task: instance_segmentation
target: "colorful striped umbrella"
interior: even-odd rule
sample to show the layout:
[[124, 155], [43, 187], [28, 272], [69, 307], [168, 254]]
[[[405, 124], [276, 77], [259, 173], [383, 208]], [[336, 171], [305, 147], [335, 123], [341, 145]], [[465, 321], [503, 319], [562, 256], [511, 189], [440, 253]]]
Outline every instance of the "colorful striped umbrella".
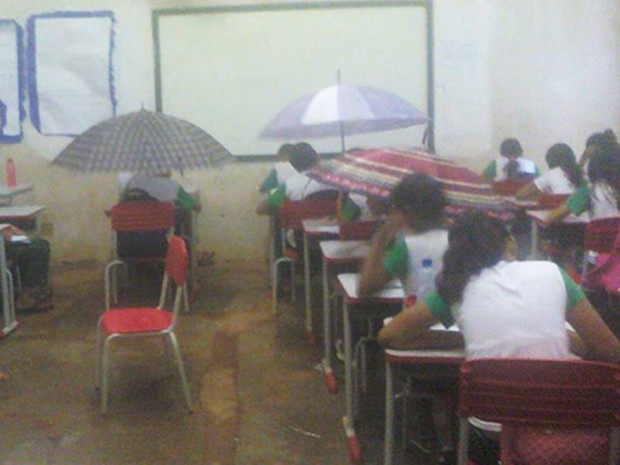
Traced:
[[425, 173], [444, 183], [444, 192], [454, 212], [454, 207], [473, 208], [499, 211], [504, 209], [503, 200], [492, 192], [491, 185], [487, 183], [476, 173], [451, 161], [443, 159], [422, 150], [371, 149], [369, 150], [355, 150], [338, 157], [324, 161], [308, 173], [311, 178], [346, 191], [386, 198], [390, 196], [392, 188], [405, 176], [412, 173]]

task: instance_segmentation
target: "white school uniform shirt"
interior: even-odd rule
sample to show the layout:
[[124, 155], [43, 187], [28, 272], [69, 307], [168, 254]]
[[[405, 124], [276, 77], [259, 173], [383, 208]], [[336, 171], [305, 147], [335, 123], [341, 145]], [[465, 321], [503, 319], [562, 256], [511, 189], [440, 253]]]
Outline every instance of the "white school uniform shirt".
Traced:
[[597, 183], [591, 186], [590, 205], [590, 211], [591, 219], [598, 219], [616, 217], [620, 216], [620, 211], [618, 208], [618, 204], [613, 189], [606, 184], [602, 183]]
[[[532, 176], [536, 174], [536, 167], [535, 163], [531, 160], [521, 157], [516, 158], [519, 165], [519, 173]], [[501, 156], [495, 159], [496, 167], [496, 174], [495, 181], [501, 181], [506, 180], [506, 174], [504, 169], [510, 160], [506, 157]]]
[[274, 171], [275, 169], [278, 184], [285, 183], [289, 178], [298, 173], [295, 169], [290, 162], [277, 162], [274, 166]]
[[418, 294], [418, 284], [423, 260], [432, 259], [432, 269], [435, 276], [440, 272], [442, 266], [443, 256], [448, 246], [448, 231], [444, 229], [433, 229], [414, 235], [406, 235], [404, 239], [407, 246], [408, 254], [408, 280], [403, 285], [406, 296]]
[[[568, 299], [564, 280], [558, 268], [554, 263], [545, 261], [511, 262], [502, 261], [493, 267], [485, 269], [477, 276], [472, 277], [464, 291], [462, 301], [458, 306], [454, 316], [458, 326], [464, 337], [468, 359], [487, 358], [505, 358], [566, 359], [571, 358], [565, 320], [565, 311]], [[502, 425], [473, 417], [468, 420], [475, 426], [484, 430], [500, 432]]]
[[576, 188], [570, 181], [561, 167], [555, 167], [539, 176], [533, 181], [536, 186], [541, 192], [549, 194], [568, 195], [572, 194]]
[[333, 188], [310, 178], [303, 171], [302, 173], [296, 172], [285, 181], [286, 199], [295, 201], [304, 199], [311, 194], [328, 190], [333, 190]]

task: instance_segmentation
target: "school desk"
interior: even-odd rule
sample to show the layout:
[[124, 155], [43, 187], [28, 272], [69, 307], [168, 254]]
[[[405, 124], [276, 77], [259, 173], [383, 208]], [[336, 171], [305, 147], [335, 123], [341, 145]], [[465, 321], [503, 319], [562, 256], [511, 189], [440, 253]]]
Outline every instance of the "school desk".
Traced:
[[338, 383], [333, 373], [331, 362], [332, 358], [333, 348], [331, 331], [332, 327], [331, 308], [330, 273], [331, 269], [340, 269], [352, 267], [360, 264], [370, 251], [370, 245], [368, 241], [358, 240], [345, 241], [335, 240], [320, 241], [322, 261], [323, 315], [324, 349], [324, 356], [322, 364], [324, 374], [328, 391], [334, 394], [338, 392]]
[[347, 446], [351, 460], [355, 463], [361, 462], [361, 446], [355, 430], [355, 423], [357, 407], [357, 390], [355, 385], [355, 378], [353, 352], [354, 348], [351, 324], [353, 320], [382, 319], [393, 316], [401, 310], [405, 294], [400, 282], [394, 280], [381, 290], [369, 297], [360, 297], [358, 293], [359, 274], [353, 273], [346, 273], [337, 275], [337, 285], [343, 296], [343, 323], [344, 327], [345, 379], [346, 413], [342, 420], [344, 430], [347, 440]]
[[322, 219], [308, 219], [302, 221], [303, 231], [304, 274], [305, 308], [305, 321], [307, 341], [310, 346], [316, 346], [316, 337], [313, 330], [310, 266], [310, 242], [320, 240], [332, 238], [336, 237], [339, 233], [339, 223], [335, 220], [320, 218]]
[[[550, 226], [550, 224], [547, 220], [551, 210], [535, 210], [533, 211], [527, 211], [527, 215], [531, 220], [531, 253], [529, 258], [533, 260], [540, 259], [539, 250], [539, 228], [545, 228]], [[589, 214], [585, 213], [579, 216], [577, 216], [572, 214], [564, 218], [560, 224], [566, 227], [570, 227], [585, 228], [590, 220]]]
[[40, 205], [27, 205], [23, 206], [8, 206], [0, 207], [0, 223], [8, 223], [28, 221], [33, 220], [35, 225], [35, 233], [36, 235], [40, 234], [41, 220], [41, 214], [45, 209], [45, 207]]
[[0, 203], [4, 205], [11, 205], [15, 197], [22, 194], [33, 191], [33, 186], [29, 184], [17, 184], [16, 186], [10, 187], [6, 185], [0, 185]]
[[[400, 368], [406, 369], [408, 374], [416, 375], [416, 369], [432, 366], [454, 366], [457, 373], [457, 368], [465, 358], [465, 349], [429, 350], [422, 349], [416, 350], [403, 350], [385, 349], [386, 369], [385, 404], [384, 458], [384, 465], [392, 465], [393, 461], [395, 406], [396, 395], [394, 391], [395, 371]], [[437, 324], [431, 327], [431, 331], [443, 332], [447, 331], [458, 332], [458, 328], [454, 326], [446, 329], [442, 324]], [[426, 392], [422, 396], [432, 396], [434, 392]], [[405, 394], [417, 395], [415, 389], [410, 393]], [[405, 422], [405, 418], [403, 418], [403, 429]], [[405, 408], [402, 415], [406, 415]]]
[[4, 234], [2, 234], [12, 226], [8, 224], [0, 224], [0, 287], [2, 294], [2, 303], [3, 319], [2, 336], [5, 336], [17, 327], [17, 323], [16, 319], [13, 298], [9, 288], [8, 269], [6, 257]]

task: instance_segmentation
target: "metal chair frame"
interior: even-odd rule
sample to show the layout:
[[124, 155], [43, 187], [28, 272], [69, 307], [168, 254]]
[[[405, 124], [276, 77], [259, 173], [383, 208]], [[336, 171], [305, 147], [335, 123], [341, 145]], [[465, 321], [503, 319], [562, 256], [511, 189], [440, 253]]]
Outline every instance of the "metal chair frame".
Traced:
[[[163, 280], [158, 307], [147, 307], [117, 309], [107, 309], [99, 319], [97, 334], [97, 384], [101, 392], [101, 414], [106, 415], [108, 406], [108, 394], [109, 350], [112, 341], [116, 339], [155, 337], [164, 338], [172, 350], [181, 382], [183, 394], [189, 411], [193, 411], [191, 397], [177, 339], [174, 332], [180, 307], [187, 294], [187, 279], [189, 264], [189, 259], [186, 245], [183, 239], [177, 236], [170, 236], [166, 261], [166, 269]], [[169, 325], [152, 331], [125, 331], [107, 333], [104, 327], [107, 318], [112, 318], [117, 315], [122, 318], [121, 312], [143, 312], [146, 319], [155, 315], [155, 312], [167, 312], [164, 308], [167, 298], [169, 286], [172, 282], [177, 286], [173, 304], [171, 319]]]

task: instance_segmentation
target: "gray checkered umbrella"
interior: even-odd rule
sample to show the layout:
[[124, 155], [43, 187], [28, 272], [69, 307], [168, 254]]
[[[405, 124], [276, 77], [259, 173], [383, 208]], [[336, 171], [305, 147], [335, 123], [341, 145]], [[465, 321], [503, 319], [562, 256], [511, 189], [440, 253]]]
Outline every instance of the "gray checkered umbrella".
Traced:
[[53, 160], [52, 164], [83, 172], [104, 171], [127, 171], [154, 174], [169, 170], [183, 171], [189, 169], [220, 166], [233, 160], [233, 156], [225, 147], [206, 132], [190, 122], [158, 112], [142, 110], [104, 121], [90, 128], [76, 138]]

